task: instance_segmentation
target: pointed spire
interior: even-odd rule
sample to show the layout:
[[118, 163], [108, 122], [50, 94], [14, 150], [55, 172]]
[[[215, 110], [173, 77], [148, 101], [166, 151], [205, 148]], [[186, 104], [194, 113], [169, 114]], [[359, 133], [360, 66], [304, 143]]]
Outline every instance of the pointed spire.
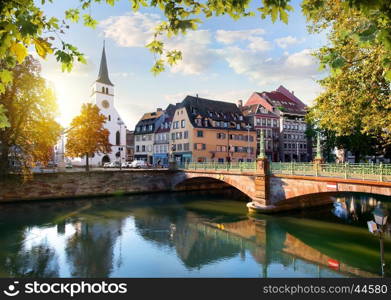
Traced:
[[105, 49], [105, 40], [103, 43], [103, 48], [100, 65], [99, 71], [98, 78], [96, 81], [101, 83], [113, 86], [113, 85], [110, 80], [108, 75], [108, 71], [106, 58]]

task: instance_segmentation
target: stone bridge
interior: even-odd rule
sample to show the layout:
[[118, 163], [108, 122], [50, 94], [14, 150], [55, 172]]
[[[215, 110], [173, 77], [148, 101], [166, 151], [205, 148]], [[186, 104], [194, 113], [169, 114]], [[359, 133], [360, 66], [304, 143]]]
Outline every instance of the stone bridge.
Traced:
[[337, 172], [326, 165], [307, 163], [306, 168], [299, 172], [299, 170], [289, 170], [291, 174], [278, 173], [274, 173], [267, 160], [262, 159], [255, 162], [252, 169], [248, 167], [242, 168], [238, 167], [234, 168], [198, 164], [197, 166], [184, 166], [172, 177], [172, 190], [184, 190], [207, 189], [209, 183], [211, 188], [219, 187], [231, 186], [245, 194], [251, 201], [247, 205], [250, 210], [264, 212], [274, 212], [327, 204], [331, 201], [329, 196], [341, 192], [357, 192], [391, 196], [391, 176], [386, 172], [377, 177], [374, 167], [366, 168], [372, 172], [360, 170], [356, 172], [352, 171], [348, 174], [343, 172]]
[[194, 190], [204, 190], [234, 187], [249, 199], [248, 209], [263, 212], [274, 212], [326, 204], [330, 202], [330, 195], [341, 192], [359, 192], [391, 196], [391, 165], [385, 166], [368, 165], [352, 166], [305, 163], [307, 164], [271, 163], [264, 159], [260, 159], [256, 163], [206, 164], [197, 164], [182, 166], [168, 170], [163, 169], [117, 170], [97, 170], [86, 173], [82, 171], [35, 174], [30, 179], [22, 181], [12, 177], [0, 182], [0, 202], [10, 202], [30, 200], [40, 200], [115, 195], [138, 193], [164, 192]]

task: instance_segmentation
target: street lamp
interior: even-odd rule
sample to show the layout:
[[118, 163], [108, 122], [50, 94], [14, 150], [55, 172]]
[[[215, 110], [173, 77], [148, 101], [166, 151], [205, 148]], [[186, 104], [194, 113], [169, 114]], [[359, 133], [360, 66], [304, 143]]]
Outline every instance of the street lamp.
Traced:
[[373, 212], [375, 222], [371, 221], [368, 222], [368, 227], [370, 232], [376, 235], [378, 235], [380, 242], [380, 247], [381, 269], [382, 275], [384, 278], [384, 270], [385, 266], [384, 255], [384, 240], [383, 234], [384, 236], [385, 227], [387, 223], [388, 216], [389, 214], [387, 209], [383, 206], [381, 202], [378, 202], [377, 206]]
[[120, 160], [120, 170], [122, 170], [122, 148], [121, 144], [122, 132], [122, 125], [124, 125], [124, 123], [119, 117], [117, 120], [117, 123], [120, 127], [120, 133], [119, 137], [120, 136], [119, 142], [120, 146], [119, 144]]

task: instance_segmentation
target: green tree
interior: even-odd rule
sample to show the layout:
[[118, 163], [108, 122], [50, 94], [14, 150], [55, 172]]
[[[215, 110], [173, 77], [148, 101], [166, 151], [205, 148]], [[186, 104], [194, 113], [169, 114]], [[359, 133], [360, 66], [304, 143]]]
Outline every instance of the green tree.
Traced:
[[363, 43], [359, 37], [346, 28], [357, 28], [370, 21], [361, 11], [352, 9], [347, 11], [342, 0], [334, 0], [318, 10], [318, 14], [312, 16], [314, 30], [329, 30], [329, 37], [330, 45], [320, 48], [315, 54], [324, 66], [331, 62], [335, 67], [325, 79], [319, 81], [324, 91], [315, 101], [308, 117], [322, 129], [334, 132], [337, 137], [346, 137], [353, 136], [349, 143], [352, 147], [358, 141], [362, 141], [361, 146], [364, 151], [367, 139], [377, 138], [377, 144], [386, 146], [391, 143], [391, 97], [390, 82], [386, 79], [387, 67], [384, 63], [384, 57], [388, 55], [387, 51], [381, 41], [375, 39]]
[[16, 66], [10, 71], [13, 77], [12, 84], [8, 85], [4, 93], [0, 94], [0, 105], [9, 123], [7, 127], [0, 129], [0, 172], [2, 176], [10, 172], [9, 160], [10, 162], [10, 157], [21, 166], [23, 171], [26, 172], [37, 162], [47, 163], [51, 158], [52, 151], [53, 147], [57, 141], [61, 131], [61, 127], [55, 120], [57, 113], [57, 104], [54, 92], [47, 85], [45, 80], [40, 75], [40, 63], [29, 55], [23, 63]]
[[81, 113], [72, 120], [70, 127], [67, 133], [66, 155], [72, 157], [86, 157], [86, 171], [89, 171], [89, 158], [96, 153], [111, 153], [111, 145], [109, 142], [109, 131], [104, 126], [106, 118], [102, 113], [101, 115], [99, 108], [95, 105], [89, 103], [87, 104], [82, 104]]

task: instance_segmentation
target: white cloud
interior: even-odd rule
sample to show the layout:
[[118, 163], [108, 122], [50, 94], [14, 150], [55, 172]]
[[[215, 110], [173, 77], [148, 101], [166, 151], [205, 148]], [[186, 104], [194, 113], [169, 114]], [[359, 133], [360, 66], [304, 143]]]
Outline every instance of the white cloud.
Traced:
[[[273, 85], [273, 87], [283, 84], [293, 87], [298, 93], [301, 88], [304, 94], [303, 99], [309, 99], [320, 89], [315, 80], [319, 74], [316, 61], [310, 54], [310, 49], [306, 49], [293, 53], [286, 51], [279, 57], [262, 54], [273, 47], [272, 43], [264, 39], [265, 29], [249, 29], [247, 30], [217, 30], [213, 37], [209, 30], [189, 31], [186, 36], [180, 35], [169, 39], [165, 37], [164, 42], [167, 50], [177, 49], [182, 52], [183, 59], [176, 65], [170, 68], [170, 72], [191, 75], [212, 74], [211, 67], [219, 58], [225, 60], [235, 73], [244, 75], [263, 87]], [[137, 12], [121, 16], [111, 17], [101, 22], [101, 26], [105, 36], [114, 40], [120, 47], [143, 47], [152, 39], [154, 27], [162, 20], [158, 15]], [[292, 36], [287, 36], [273, 40], [277, 45], [283, 49], [303, 41]], [[196, 91], [192, 94], [198, 93], [203, 97], [217, 98], [225, 97], [222, 93], [217, 94], [207, 91]], [[213, 47], [213, 38], [224, 46], [220, 50]], [[180, 101], [186, 95], [183, 94], [174, 101]], [[236, 93], [235, 99], [243, 97]]]
[[284, 49], [292, 45], [294, 45], [300, 43], [304, 41], [303, 39], [299, 39], [295, 37], [290, 36], [286, 36], [286, 37], [279, 38], [274, 40], [277, 44], [280, 47]]
[[285, 63], [291, 68], [308, 68], [312, 69], [312, 67], [316, 65], [316, 60], [311, 54], [311, 50], [309, 49], [304, 49], [304, 50], [292, 54], [288, 56]]
[[145, 13], [135, 12], [136, 13], [131, 13], [121, 16], [114, 16], [100, 22], [100, 26], [103, 30], [104, 36], [113, 39], [119, 46], [126, 47], [143, 47], [152, 40], [154, 29], [161, 20], [158, 15]]
[[261, 86], [287, 84], [285, 85], [302, 88], [303, 92], [303, 99], [310, 100], [319, 90], [319, 86], [315, 81], [319, 74], [315, 58], [311, 56], [311, 49], [306, 49], [289, 55], [276, 58], [264, 57], [259, 52], [255, 52], [248, 49], [244, 49], [237, 47], [231, 47], [224, 49], [218, 51], [233, 70], [238, 74], [244, 75], [256, 82]]
[[272, 47], [271, 43], [265, 40], [261, 37], [250, 37], [249, 39], [250, 43], [248, 44], [248, 48], [254, 51], [266, 51], [271, 49]]
[[248, 40], [253, 37], [261, 35], [265, 33], [265, 30], [261, 29], [250, 29], [248, 30], [236, 30], [232, 31], [224, 30], [217, 30], [216, 33], [216, 40], [224, 44], [232, 44], [238, 41], [244, 40]]
[[180, 102], [188, 95], [195, 96], [197, 93], [199, 97], [204, 98], [232, 102], [236, 103], [240, 99], [244, 101], [250, 96], [253, 91], [248, 89], [243, 89], [237, 90], [239, 89], [231, 90], [227, 89], [227, 90], [212, 91], [207, 89], [203, 90], [193, 90], [189, 89], [189, 90], [182, 92], [173, 94], [169, 94], [164, 96], [165, 100], [170, 103], [175, 103]]
[[170, 69], [174, 73], [180, 73], [194, 75], [203, 73], [208, 70], [211, 65], [219, 58], [215, 50], [210, 48], [211, 40], [211, 36], [210, 31], [204, 30], [203, 30], [189, 32], [186, 36], [180, 36], [166, 41], [166, 47], [170, 50], [175, 49], [181, 51], [183, 59], [177, 64]]
[[114, 72], [110, 73], [110, 76], [115, 77], [126, 78], [130, 77], [134, 77], [135, 75], [134, 73], [130, 72]]
[[[171, 68], [172, 73], [180, 73], [194, 75], [200, 74], [207, 70], [212, 63], [218, 58], [214, 50], [209, 47], [212, 41], [211, 35], [208, 30], [200, 30], [196, 31], [191, 31], [185, 36], [179, 35], [169, 39], [167, 38], [163, 39], [167, 50], [181, 50], [183, 59], [179, 63]], [[154, 29], [161, 20], [158, 15], [137, 12], [121, 16], [111, 17], [101, 22], [101, 26], [105, 36], [114, 40], [119, 46], [126, 47], [143, 47], [152, 40]]]

